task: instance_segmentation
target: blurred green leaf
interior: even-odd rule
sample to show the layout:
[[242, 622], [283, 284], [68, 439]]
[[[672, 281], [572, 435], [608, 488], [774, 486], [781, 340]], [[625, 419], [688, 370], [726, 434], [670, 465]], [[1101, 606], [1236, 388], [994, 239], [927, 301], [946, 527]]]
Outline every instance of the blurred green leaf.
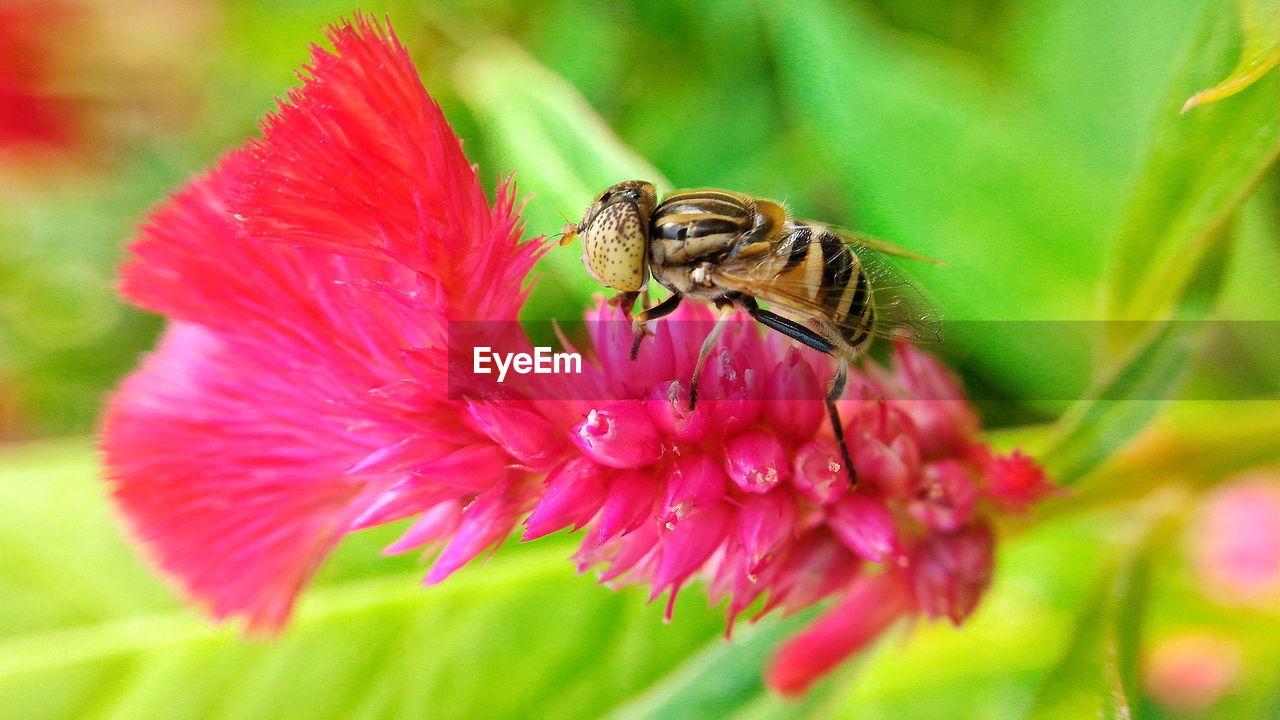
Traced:
[[674, 669], [649, 689], [616, 709], [607, 716], [607, 720], [653, 720], [677, 717], [692, 720], [721, 718], [740, 713], [753, 706], [769, 707], [768, 718], [800, 717], [805, 707], [817, 702], [817, 695], [805, 698], [806, 702], [784, 705], [768, 693], [762, 682], [762, 670], [771, 652], [783, 639], [814, 618], [815, 612], [805, 612], [782, 620], [771, 618], [757, 625], [739, 629], [732, 644], [717, 638], [701, 651]]
[[[660, 192], [671, 188], [660, 173], [618, 140], [606, 124], [573, 87], [509, 41], [491, 40], [471, 50], [456, 63], [457, 90], [468, 104], [504, 166], [516, 170], [521, 189], [533, 193], [523, 216], [530, 233], [557, 233], [566, 221], [577, 221], [590, 201], [610, 184], [627, 179], [648, 179], [658, 185]], [[581, 266], [579, 245], [566, 248], [553, 248], [540, 263], [537, 272], [545, 280], [536, 285], [525, 311], [526, 320], [574, 316], [600, 288]]]
[[564, 537], [506, 549], [484, 568], [466, 570], [437, 588], [423, 589], [412, 558], [377, 558], [376, 551], [397, 528], [354, 535], [304, 596], [297, 615], [280, 640], [248, 643], [227, 628], [212, 628], [181, 606], [137, 560], [135, 550], [121, 540], [94, 476], [94, 459], [81, 443], [6, 448], [0, 456], [0, 502], [7, 508], [0, 544], [6, 570], [0, 577], [0, 718], [201, 718], [287, 719], [593, 717], [651, 684], [723, 630], [723, 619], [692, 592], [679, 606], [672, 624], [661, 623], [662, 607], [645, 605], [642, 591], [610, 592], [573, 573]]
[[1192, 282], [1178, 302], [1176, 318], [1159, 323], [1133, 323], [1147, 333], [1130, 351], [1129, 356], [1107, 370], [1082, 398], [1072, 405], [1057, 422], [1041, 457], [1056, 482], [1065, 485], [1076, 484], [1128, 443], [1154, 418], [1164, 401], [1175, 393], [1188, 370], [1188, 365], [1204, 329], [1198, 321], [1206, 315], [1219, 291], [1228, 261], [1225, 239], [1229, 233], [1220, 232]]
[[[1280, 153], [1280, 74], [1262, 79], [1230, 103], [1220, 103], [1183, 116], [1177, 110], [1191, 88], [1198, 87], [1236, 52], [1236, 35], [1230, 15], [1222, 5], [1211, 3], [1201, 20], [1199, 34], [1157, 116], [1153, 145], [1114, 241], [1104, 293], [1106, 316], [1112, 320], [1157, 320], [1170, 317], [1203, 263], [1212, 262], [1232, 217]], [[1134, 340], [1131, 327], [1116, 323], [1109, 343], [1113, 355]]]
[[[1045, 398], [1083, 391], [1088, 373], [1087, 347], [1067, 342], [1047, 357], [1041, 344], [1027, 339], [1025, 325], [1015, 322], [963, 323], [967, 320], [1085, 320], [1097, 255], [1090, 251], [1102, 240], [1095, 209], [1109, 204], [1107, 191], [1051, 121], [1032, 113], [1018, 95], [1018, 88], [972, 58], [884, 27], [870, 6], [841, 4], [827, 0], [797, 2], [760, 4], [769, 19], [781, 87], [792, 119], [813, 134], [816, 151], [801, 162], [831, 169], [840, 182], [834, 191], [846, 217], [825, 218], [909, 247], [945, 262], [945, 267], [914, 265], [909, 271], [936, 300], [950, 324], [941, 351], [961, 355], [1003, 382], [1018, 396]], [[1052, 272], [1027, 272], [1026, 268], [1052, 268]]]
[[[1114, 262], [1104, 291], [1109, 313], [1108, 335], [1114, 351], [1124, 354], [1118, 362], [1102, 362], [1100, 377], [1086, 395], [1064, 414], [1044, 456], [1047, 465], [1062, 484], [1076, 483], [1134, 437], [1158, 411], [1160, 401], [1172, 395], [1192, 356], [1199, 321], [1208, 315], [1223, 284], [1232, 237], [1229, 221], [1280, 151], [1280, 82], [1273, 78], [1250, 90], [1237, 112], [1221, 113], [1222, 107], [1208, 108], [1196, 119], [1176, 114], [1177, 99], [1203, 70], [1203, 63], [1227, 53], [1230, 37], [1218, 12], [1205, 13], [1201, 34], [1159, 116], [1154, 145], [1114, 244]], [[1164, 320], [1154, 326], [1141, 320]]]
[[1237, 0], [1244, 37], [1244, 43], [1238, 63], [1227, 78], [1216, 86], [1200, 92], [1189, 98], [1180, 110], [1185, 112], [1200, 104], [1217, 101], [1234, 95], [1258, 80], [1263, 75], [1280, 64], [1280, 3], [1275, 0]]
[[1138, 668], [1141, 635], [1146, 601], [1150, 588], [1150, 566], [1152, 553], [1161, 547], [1171, 526], [1169, 519], [1187, 500], [1179, 490], [1167, 490], [1156, 493], [1141, 503], [1123, 530], [1123, 535], [1110, 545], [1116, 550], [1115, 558], [1103, 573], [1090, 601], [1077, 620], [1071, 643], [1056, 668], [1051, 672], [1033, 706], [1026, 716], [1030, 720], [1077, 720], [1081, 718], [1104, 718], [1108, 720], [1129, 720], [1135, 717], [1133, 704], [1138, 697]]
[[1046, 448], [1041, 453], [1041, 458], [1055, 482], [1064, 485], [1073, 485], [1127, 444], [1156, 414], [1164, 398], [1171, 394], [1184, 373], [1193, 349], [1189, 336], [1173, 323], [1167, 323], [1152, 328], [1151, 336], [1134, 350], [1131, 357], [1089, 391], [1086, 398], [1074, 404], [1059, 420]]

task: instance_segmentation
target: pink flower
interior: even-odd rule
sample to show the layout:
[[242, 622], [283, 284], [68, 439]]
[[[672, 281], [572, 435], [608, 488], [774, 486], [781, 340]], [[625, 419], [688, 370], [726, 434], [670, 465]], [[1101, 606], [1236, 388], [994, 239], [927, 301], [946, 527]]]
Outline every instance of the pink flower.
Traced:
[[[859, 484], [852, 488], [821, 403], [832, 363], [739, 316], [733, 318], [702, 371], [698, 407], [688, 410], [688, 382], [712, 313], [691, 304], [654, 326], [637, 362], [627, 360], [632, 331], [602, 302], [587, 312], [590, 339], [581, 376], [526, 375], [497, 387], [456, 372], [476, 343], [517, 350], [529, 346], [514, 320], [525, 296], [520, 288], [542, 246], [518, 241], [520, 229], [505, 187], [490, 207], [453, 134], [389, 30], [360, 18], [329, 33], [337, 52], [316, 51], [306, 84], [264, 124], [265, 134], [155, 212], [123, 273], [128, 297], [174, 320], [161, 346], [124, 385], [107, 415], [103, 443], [115, 498], [159, 564], [217, 616], [242, 615], [252, 628], [279, 628], [301, 586], [344, 532], [403, 518], [417, 518], [390, 553], [442, 544], [426, 581], [438, 582], [524, 525], [526, 541], [563, 529], [583, 529], [579, 569], [599, 568], [601, 582], [644, 584], [655, 598], [701, 580], [731, 620], [748, 609], [794, 611], [834, 596], [834, 609], [782, 648], [767, 676], [781, 692], [800, 692], [901, 617], [920, 614], [962, 622], [989, 583], [994, 542], [988, 519], [1001, 497], [990, 470], [1002, 464], [980, 443], [976, 415], [939, 361], [911, 347], [897, 347], [890, 365], [854, 372], [842, 410]], [[482, 320], [451, 340], [446, 324]]]
[[389, 31], [362, 18], [329, 32], [337, 53], [316, 49], [306, 85], [264, 123], [265, 137], [227, 156], [210, 175], [195, 181], [152, 215], [122, 272], [122, 291], [135, 302], [172, 319], [162, 343], [113, 398], [105, 420], [102, 442], [115, 499], [157, 563], [217, 617], [242, 614], [254, 630], [282, 625], [298, 592], [338, 539], [348, 530], [430, 511], [441, 522], [444, 507], [455, 510], [451, 562], [468, 542], [505, 532], [528, 509], [522, 497], [506, 498], [527, 474], [507, 467], [530, 461], [529, 436], [507, 431], [513, 409], [470, 413], [445, 392], [446, 322], [462, 316], [514, 321], [538, 245], [518, 242], [520, 232], [509, 192], [502, 187], [492, 208], [440, 110], [424, 91], [406, 53]]
[[1199, 715], [1229, 693], [1240, 682], [1243, 649], [1237, 641], [1219, 633], [1191, 630], [1162, 640], [1148, 653], [1143, 663], [1143, 684], [1148, 694], [1160, 704], [1179, 713]]
[[1280, 600], [1280, 481], [1274, 472], [1256, 470], [1241, 475], [1210, 493], [1189, 533], [1193, 561], [1206, 594], [1224, 604], [1274, 608]]

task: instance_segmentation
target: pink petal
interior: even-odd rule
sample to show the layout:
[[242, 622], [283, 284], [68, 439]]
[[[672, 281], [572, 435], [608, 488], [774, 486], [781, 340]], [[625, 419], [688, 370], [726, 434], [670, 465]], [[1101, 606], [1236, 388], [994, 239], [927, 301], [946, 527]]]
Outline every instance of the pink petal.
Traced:
[[655, 425], [666, 435], [678, 441], [691, 444], [700, 443], [707, 434], [713, 424], [709, 402], [698, 403], [692, 411], [687, 410], [689, 399], [688, 390], [680, 380], [674, 380], [656, 385], [646, 401], [646, 406]]
[[738, 536], [744, 552], [750, 561], [749, 566], [754, 564], [779, 547], [796, 533], [796, 504], [794, 499], [782, 493], [749, 494], [741, 499], [737, 517]]
[[565, 462], [550, 473], [546, 482], [546, 491], [531, 515], [526, 521], [526, 530], [522, 539], [526, 541], [535, 539], [569, 526], [575, 529], [587, 523], [602, 506], [606, 499], [607, 478], [605, 469], [585, 458], [576, 458]]
[[430, 508], [397, 540], [382, 551], [384, 555], [393, 555], [419, 548], [450, 535], [456, 530], [461, 519], [462, 509], [460, 505], [454, 502], [445, 502]]
[[913, 556], [910, 565], [916, 602], [922, 610], [932, 617], [947, 616], [957, 626], [972, 612], [990, 581], [993, 563], [994, 537], [987, 525], [974, 525], [954, 534], [931, 537]]
[[102, 444], [112, 493], [133, 531], [148, 547], [150, 557], [218, 618], [242, 614], [251, 629], [274, 630], [286, 620], [296, 595], [360, 509], [352, 503], [364, 486], [346, 479], [344, 472], [370, 449], [345, 433], [345, 421], [326, 417], [330, 411], [321, 398], [296, 392], [296, 387], [253, 355], [234, 351], [209, 330], [181, 322], [169, 328], [159, 347], [112, 399], [104, 424]]
[[709, 401], [714, 426], [727, 436], [733, 435], [751, 426], [760, 415], [761, 405], [755, 385], [754, 371], [743, 367], [728, 349], [722, 347], [709, 357], [703, 369], [699, 389], [700, 402]]
[[942, 532], [951, 532], [966, 524], [973, 515], [977, 492], [972, 475], [967, 465], [957, 460], [943, 460], [926, 465], [923, 479], [908, 507], [908, 512], [917, 520], [929, 527]]
[[685, 519], [663, 535], [661, 543], [661, 555], [656, 572], [651, 582], [651, 600], [668, 588], [683, 584], [691, 573], [698, 569], [727, 538], [732, 515], [727, 507], [721, 504], [706, 509]]
[[543, 417], [535, 413], [500, 403], [484, 403], [472, 402], [467, 404], [468, 416], [478, 430], [486, 434], [516, 460], [534, 469], [545, 469], [548, 462], [562, 454], [564, 444], [561, 436]]
[[494, 491], [478, 498], [464, 509], [459, 525], [452, 538], [433, 564], [424, 581], [425, 586], [439, 583], [485, 550], [502, 542], [512, 531], [517, 519], [523, 512], [522, 499], [508, 492]]
[[635, 470], [616, 472], [609, 485], [606, 499], [595, 528], [597, 534], [601, 541], [631, 532], [642, 525], [646, 519], [650, 518], [660, 490], [651, 473]]

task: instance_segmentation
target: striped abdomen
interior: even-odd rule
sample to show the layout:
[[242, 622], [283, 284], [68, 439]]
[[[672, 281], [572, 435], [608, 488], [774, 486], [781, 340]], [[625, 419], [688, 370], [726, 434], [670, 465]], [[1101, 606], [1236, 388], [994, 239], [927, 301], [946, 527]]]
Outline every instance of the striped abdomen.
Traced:
[[810, 300], [824, 308], [826, 315], [837, 327], [843, 340], [853, 349], [868, 340], [874, 319], [870, 282], [857, 255], [840, 235], [823, 226], [801, 221], [793, 221], [787, 225], [787, 234], [780, 240], [776, 254], [786, 258], [776, 277], [779, 284], [794, 288], [804, 288]]

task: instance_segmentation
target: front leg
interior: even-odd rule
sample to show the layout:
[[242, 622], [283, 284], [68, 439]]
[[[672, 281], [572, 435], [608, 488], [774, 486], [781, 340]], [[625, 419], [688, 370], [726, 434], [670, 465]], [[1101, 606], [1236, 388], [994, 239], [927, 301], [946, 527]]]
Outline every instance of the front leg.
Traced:
[[636, 360], [643, 340], [647, 332], [646, 323], [650, 320], [657, 319], [668, 315], [675, 311], [682, 301], [683, 296], [679, 293], [673, 293], [672, 295], [657, 305], [645, 309], [631, 317], [634, 339], [630, 355], [632, 361]]
[[639, 291], [626, 291], [619, 292], [610, 299], [609, 303], [617, 306], [624, 317], [629, 317], [639, 295]]

